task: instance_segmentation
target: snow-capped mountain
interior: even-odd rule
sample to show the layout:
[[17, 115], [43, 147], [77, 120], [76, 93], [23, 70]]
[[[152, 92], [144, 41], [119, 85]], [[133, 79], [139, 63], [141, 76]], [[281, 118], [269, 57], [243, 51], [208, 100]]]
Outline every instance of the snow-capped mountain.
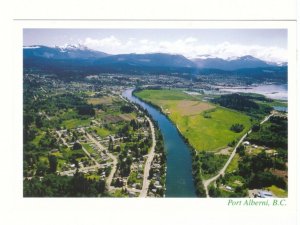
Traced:
[[40, 58], [57, 59], [75, 59], [79, 58], [82, 59], [99, 58], [109, 56], [106, 53], [92, 50], [87, 48], [87, 47], [80, 45], [68, 45], [60, 47], [61, 46], [50, 47], [39, 45], [36, 45], [32, 46], [24, 46], [23, 49], [23, 54], [24, 58], [32, 58], [36, 57]]
[[103, 52], [92, 50], [82, 45], [70, 45], [50, 47], [39, 45], [23, 46], [23, 60], [25, 69], [35, 69], [49, 72], [50, 71], [57, 73], [63, 71], [70, 71], [70, 73], [99, 73], [103, 72], [112, 73], [147, 74], [151, 73], [156, 74], [164, 73], [169, 74], [206, 74], [217, 73], [228, 74], [228, 71], [234, 71], [239, 74], [264, 74], [266, 70], [270, 73], [277, 73], [286, 74], [287, 64], [284, 63], [280, 65], [274, 62], [267, 62], [249, 55], [228, 59], [227, 60], [207, 55], [203, 55], [196, 59], [188, 59], [182, 55], [162, 53], [132, 54], [128, 54], [110, 55]]

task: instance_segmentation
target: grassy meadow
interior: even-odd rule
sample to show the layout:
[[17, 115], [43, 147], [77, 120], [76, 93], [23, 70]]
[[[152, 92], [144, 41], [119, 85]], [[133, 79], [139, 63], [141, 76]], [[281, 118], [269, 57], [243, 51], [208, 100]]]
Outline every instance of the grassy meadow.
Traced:
[[[228, 143], [236, 139], [240, 138], [243, 134], [249, 130], [251, 126], [250, 117], [242, 113], [232, 110], [220, 107], [207, 102], [201, 101], [199, 97], [191, 96], [179, 90], [143, 90], [134, 94], [144, 100], [148, 101], [160, 107], [165, 114], [175, 123], [180, 131], [189, 141], [192, 146], [199, 151], [207, 150], [210, 151], [215, 151], [226, 147]], [[236, 133], [230, 130], [231, 125], [237, 123], [243, 124], [245, 128], [241, 133]]]

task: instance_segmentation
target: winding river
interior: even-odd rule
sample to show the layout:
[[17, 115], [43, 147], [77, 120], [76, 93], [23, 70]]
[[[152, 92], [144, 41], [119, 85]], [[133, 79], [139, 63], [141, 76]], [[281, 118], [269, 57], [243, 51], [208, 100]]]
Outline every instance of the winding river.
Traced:
[[157, 122], [163, 136], [164, 140], [164, 146], [166, 151], [167, 161], [166, 188], [166, 197], [196, 197], [192, 174], [192, 160], [189, 147], [184, 141], [178, 132], [176, 128], [165, 115], [153, 107], [132, 95], [133, 89], [125, 90], [122, 95], [131, 101], [139, 105], [148, 111], [148, 112], [152, 117]]

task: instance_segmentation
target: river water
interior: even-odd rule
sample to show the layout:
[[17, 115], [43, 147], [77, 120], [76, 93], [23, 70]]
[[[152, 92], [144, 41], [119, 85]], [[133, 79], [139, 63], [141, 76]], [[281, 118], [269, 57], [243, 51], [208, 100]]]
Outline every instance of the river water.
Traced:
[[124, 91], [122, 95], [131, 101], [139, 105], [148, 111], [148, 112], [152, 117], [157, 122], [163, 136], [164, 140], [164, 145], [166, 152], [167, 162], [166, 185], [166, 197], [196, 197], [192, 174], [192, 160], [189, 147], [184, 141], [178, 132], [175, 126], [171, 123], [169, 119], [159, 111], [146, 103], [141, 101], [132, 94], [133, 88], [128, 90]]

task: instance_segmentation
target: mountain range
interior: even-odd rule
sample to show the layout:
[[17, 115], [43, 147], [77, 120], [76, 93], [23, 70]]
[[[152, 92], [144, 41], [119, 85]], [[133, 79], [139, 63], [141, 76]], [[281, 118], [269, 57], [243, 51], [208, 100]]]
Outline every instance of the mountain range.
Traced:
[[141, 74], [154, 73], [174, 73], [180, 74], [185, 73], [189, 74], [210, 73], [213, 71], [219, 73], [244, 71], [248, 69], [251, 71], [268, 71], [268, 73], [279, 71], [284, 72], [288, 68], [286, 63], [279, 65], [273, 62], [267, 62], [249, 55], [243, 56], [228, 60], [217, 58], [208, 57], [204, 58], [189, 59], [181, 55], [175, 54], [158, 53], [136, 54], [125, 54], [111, 55], [103, 52], [92, 50], [80, 45], [78, 46], [70, 45], [63, 47], [49, 47], [40, 45], [38, 46], [23, 46], [23, 61], [25, 69], [34, 69], [52, 72], [78, 72], [87, 73], [108, 72]]

